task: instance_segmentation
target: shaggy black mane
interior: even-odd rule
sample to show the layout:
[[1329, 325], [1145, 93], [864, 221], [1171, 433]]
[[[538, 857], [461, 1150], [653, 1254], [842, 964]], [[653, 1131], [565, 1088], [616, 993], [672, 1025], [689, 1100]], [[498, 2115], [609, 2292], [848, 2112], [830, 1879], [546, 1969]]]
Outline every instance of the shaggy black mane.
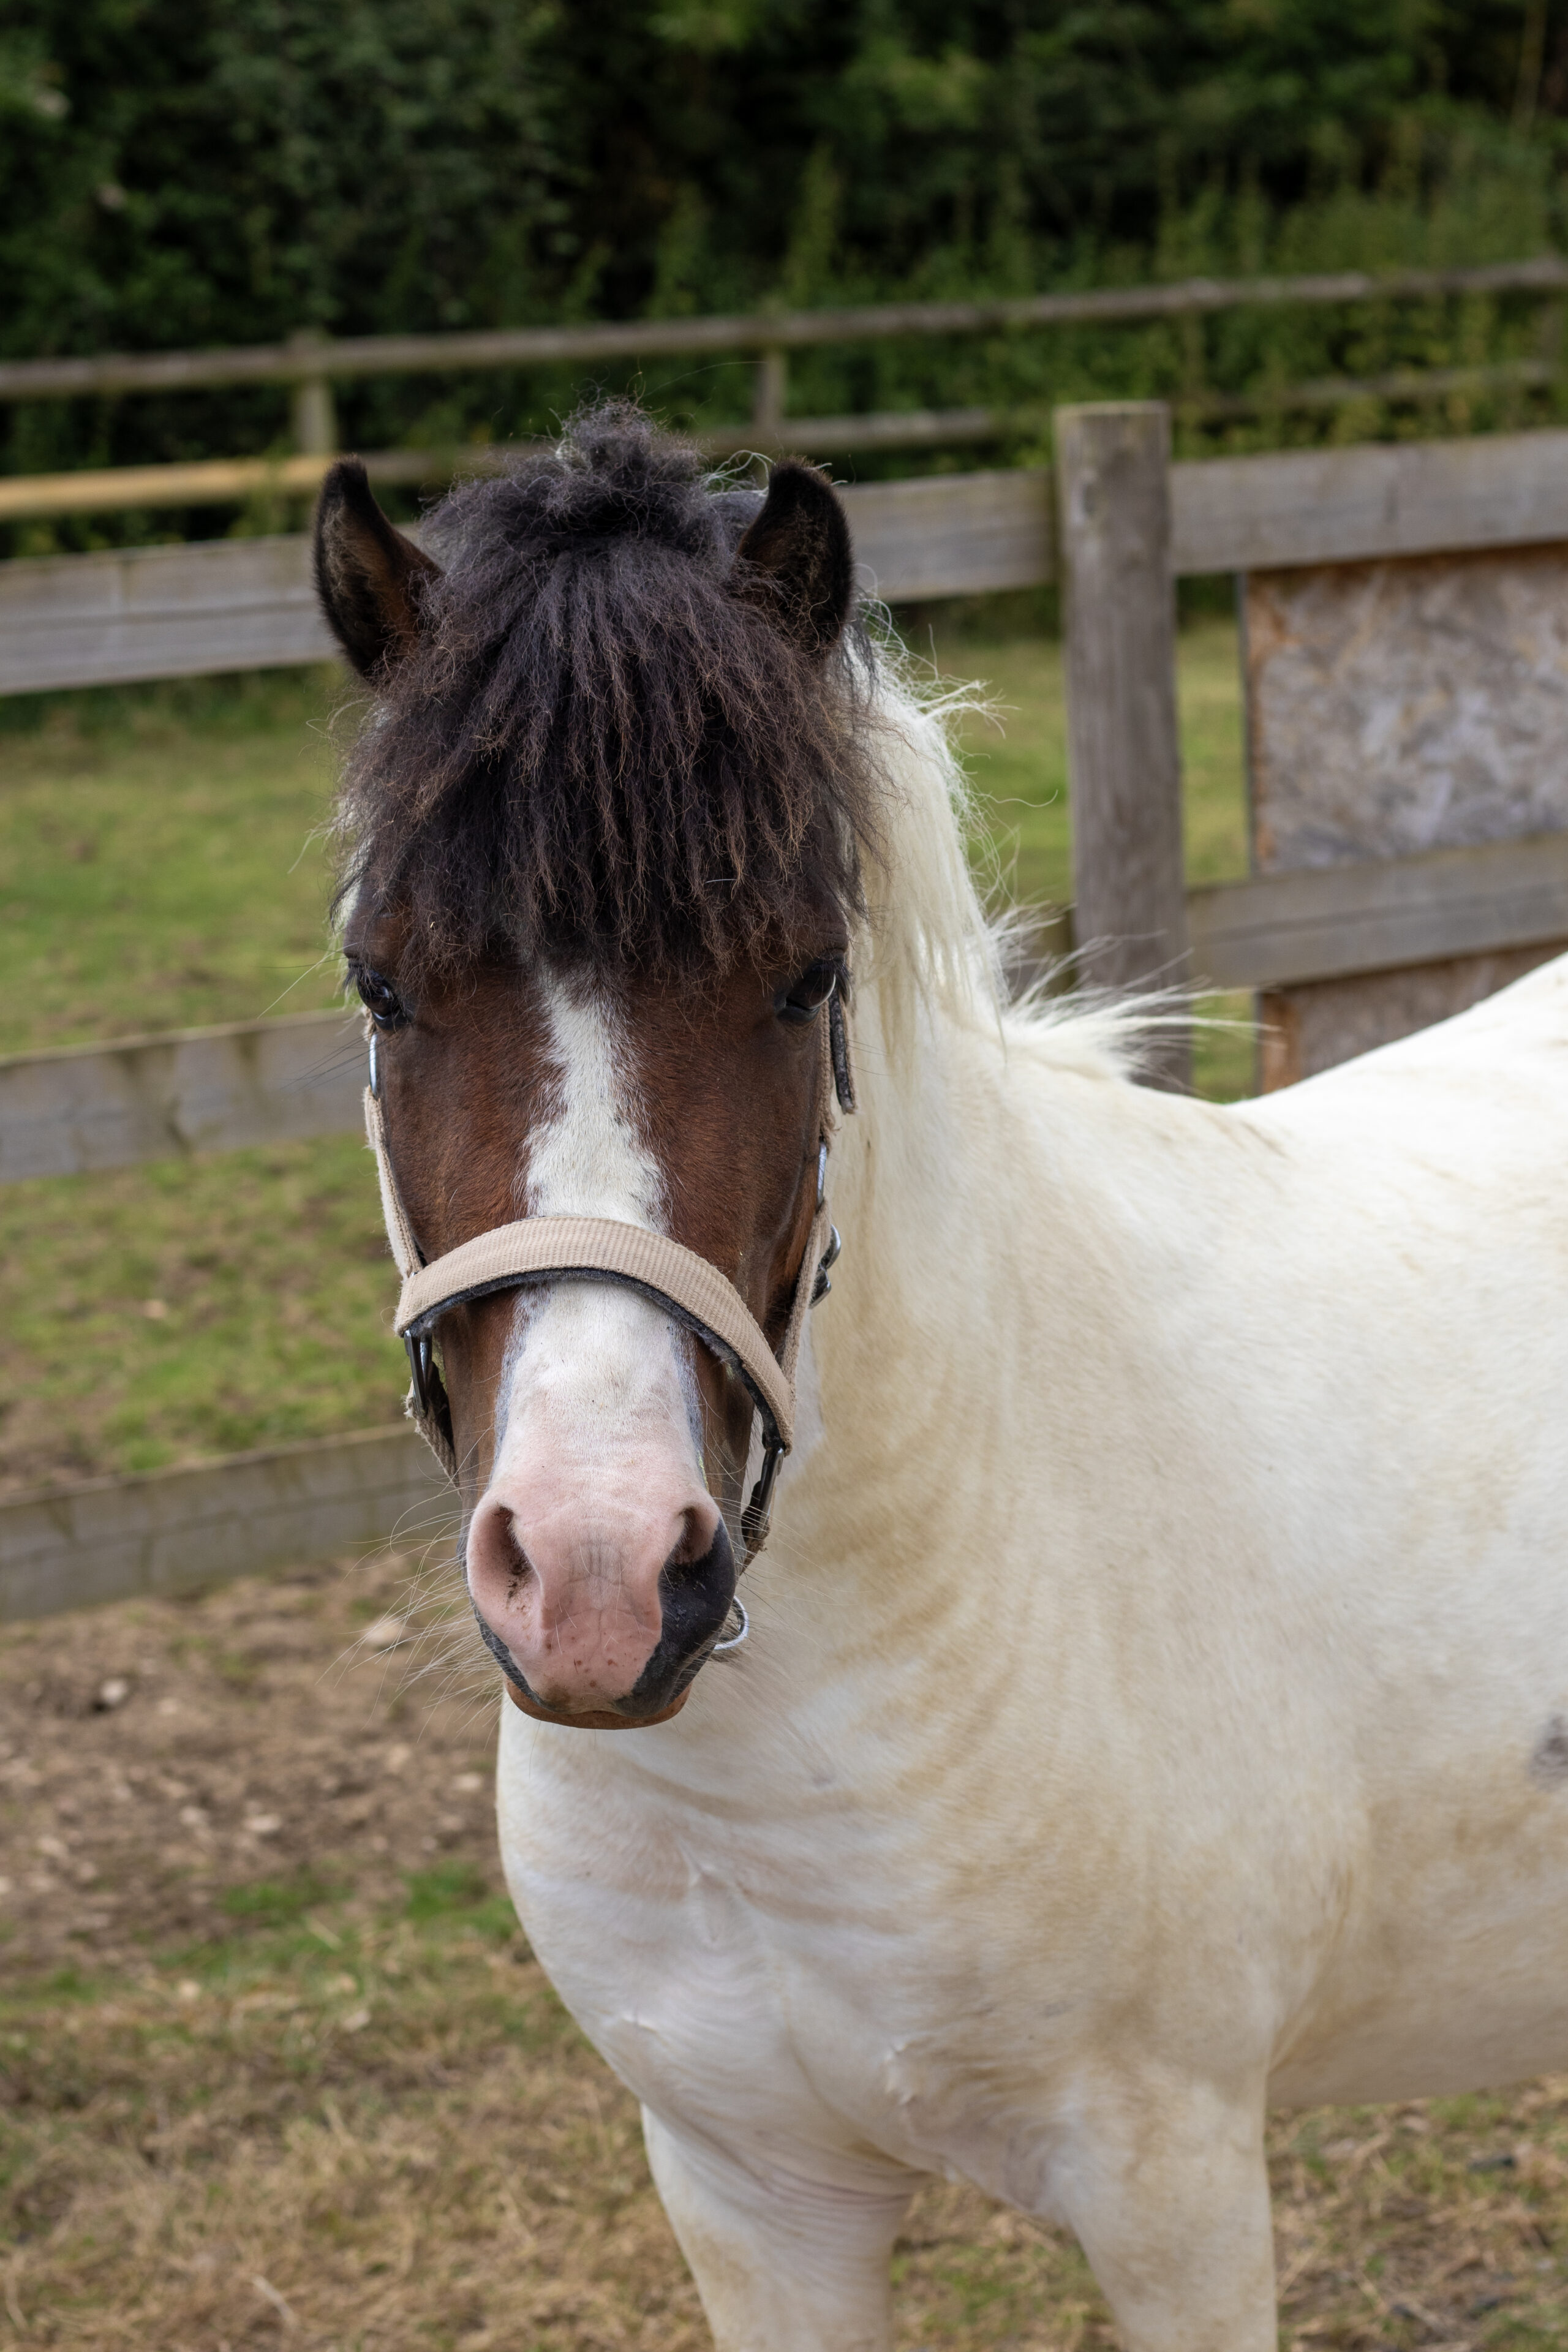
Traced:
[[767, 596], [736, 577], [734, 548], [763, 502], [757, 491], [708, 488], [700, 457], [623, 403], [578, 416], [556, 449], [454, 491], [433, 514], [424, 542], [444, 569], [424, 593], [417, 646], [378, 682], [381, 698], [348, 757], [339, 817], [345, 855], [338, 899], [408, 918], [409, 958], [447, 971], [495, 954], [672, 971], [728, 967], [830, 905], [847, 916], [861, 906], [860, 856], [874, 836], [875, 780], [860, 722], [868, 656], [863, 635], [851, 630], [825, 661], [800, 648]]

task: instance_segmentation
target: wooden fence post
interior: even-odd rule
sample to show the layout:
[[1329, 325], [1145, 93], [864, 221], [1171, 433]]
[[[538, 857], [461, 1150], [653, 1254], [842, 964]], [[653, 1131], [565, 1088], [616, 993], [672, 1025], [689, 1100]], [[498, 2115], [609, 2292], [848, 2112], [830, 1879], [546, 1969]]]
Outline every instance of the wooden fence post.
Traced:
[[752, 419], [752, 428], [762, 449], [772, 450], [781, 445], [784, 434], [784, 414], [787, 394], [787, 354], [782, 347], [771, 347], [759, 353], [755, 367]]
[[[1169, 411], [1160, 403], [1116, 403], [1059, 407], [1055, 414], [1060, 545], [1066, 604], [1065, 658], [1077, 930], [1083, 976], [1092, 983], [1121, 989], [1184, 982], [1188, 976], [1169, 486]], [[1179, 1088], [1190, 1081], [1190, 1037], [1184, 1027], [1167, 1032], [1149, 1067], [1155, 1083]]]
[[[292, 431], [295, 451], [302, 455], [335, 455], [338, 446], [334, 396], [331, 381], [325, 374], [300, 379], [294, 384], [291, 404]], [[319, 331], [306, 330], [298, 331], [288, 338], [289, 351], [308, 352], [326, 340]]]

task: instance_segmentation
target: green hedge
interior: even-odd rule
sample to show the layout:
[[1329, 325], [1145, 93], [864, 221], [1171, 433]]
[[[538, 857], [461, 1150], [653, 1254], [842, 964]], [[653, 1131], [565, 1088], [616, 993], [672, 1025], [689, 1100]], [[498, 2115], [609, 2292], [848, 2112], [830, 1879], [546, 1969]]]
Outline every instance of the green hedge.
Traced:
[[[11, 0], [0, 38], [0, 345], [7, 355], [252, 342], [303, 327], [357, 333], [1125, 280], [1210, 271], [1512, 257], [1558, 242], [1568, 82], [1568, 0]], [[1205, 325], [819, 353], [796, 362], [793, 398], [804, 409], [1268, 384], [1305, 374], [1505, 355], [1536, 347], [1536, 310], [1520, 303], [1232, 318]], [[287, 443], [287, 394], [268, 389], [16, 406], [0, 462], [13, 473], [269, 449]], [[582, 387], [560, 371], [528, 379], [391, 380], [344, 392], [345, 437], [366, 447], [545, 426]], [[651, 365], [644, 388], [678, 416], [743, 415], [743, 367]], [[232, 527], [232, 514], [62, 525], [58, 543]]]

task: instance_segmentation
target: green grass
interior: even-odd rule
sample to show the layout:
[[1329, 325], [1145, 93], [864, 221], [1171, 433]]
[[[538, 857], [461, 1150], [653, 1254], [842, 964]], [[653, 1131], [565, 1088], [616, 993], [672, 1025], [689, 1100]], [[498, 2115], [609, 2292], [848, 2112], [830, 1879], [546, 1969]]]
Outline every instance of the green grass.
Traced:
[[330, 881], [321, 830], [329, 815], [333, 769], [327, 724], [347, 690], [335, 672], [306, 671], [38, 699], [0, 714], [0, 991], [7, 1008], [5, 1051], [321, 1007], [333, 1002], [338, 975], [324, 951]]
[[[933, 652], [944, 677], [972, 677], [986, 688], [995, 716], [966, 719], [960, 738], [982, 823], [999, 857], [1009, 893], [1023, 903], [1065, 903], [1071, 897], [1071, 834], [1068, 806], [1065, 703], [1060, 647], [1056, 641], [1026, 638], [980, 645], [937, 636]], [[1179, 692], [1184, 771], [1184, 845], [1188, 881], [1196, 884], [1244, 876], [1247, 867], [1239, 688], [1234, 628], [1227, 622], [1205, 618], [1184, 631], [1179, 640]]]
[[[221, 1909], [230, 1919], [263, 1929], [284, 1928], [342, 1890], [307, 1870], [299, 1871], [288, 1878], [258, 1880], [227, 1888], [220, 1899]], [[314, 1952], [321, 1940], [318, 1930], [310, 1948]]]
[[[344, 1138], [0, 1188], [0, 1487], [164, 1464], [373, 1425], [396, 1417], [405, 1383], [401, 1352], [387, 1329], [395, 1286], [369, 1160], [357, 1139]], [[326, 947], [331, 709], [346, 691], [329, 673], [307, 672], [54, 698], [0, 709], [0, 970], [10, 1050], [323, 1006], [334, 1001], [338, 976]], [[1071, 891], [1060, 646], [1039, 632], [979, 640], [942, 621], [927, 642], [942, 673], [984, 680], [997, 714], [962, 730], [987, 859], [1023, 902], [1061, 902]], [[1235, 630], [1212, 615], [1184, 629], [1179, 653], [1188, 871], [1194, 880], [1220, 879], [1247, 868]], [[1252, 1038], [1243, 1026], [1199, 1029], [1195, 1059], [1200, 1090], [1225, 1098], [1251, 1089]], [[1246, 1000], [1210, 1000], [1205, 1013], [1245, 1022]]]
[[518, 1929], [517, 1916], [509, 1896], [492, 1893], [483, 1874], [471, 1861], [456, 1859], [405, 1875], [406, 1896], [402, 1916], [424, 1929], [443, 1927], [484, 1935], [504, 1943], [515, 1938]]
[[0, 1482], [16, 1487], [48, 1478], [156, 1468], [174, 1462], [373, 1425], [397, 1417], [406, 1380], [402, 1349], [387, 1329], [397, 1282], [381, 1228], [374, 1170], [362, 1140], [346, 1137], [148, 1165], [85, 1179], [41, 1180], [0, 1187]]

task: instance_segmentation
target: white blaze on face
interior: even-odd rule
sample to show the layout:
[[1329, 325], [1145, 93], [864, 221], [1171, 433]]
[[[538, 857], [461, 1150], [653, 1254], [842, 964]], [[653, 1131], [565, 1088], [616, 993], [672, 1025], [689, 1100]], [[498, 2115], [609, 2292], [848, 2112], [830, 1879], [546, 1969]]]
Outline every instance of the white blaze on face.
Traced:
[[628, 1042], [612, 1005], [588, 990], [555, 982], [545, 996], [552, 1058], [561, 1073], [552, 1116], [530, 1137], [521, 1214], [608, 1216], [664, 1231], [665, 1189], [661, 1171], [637, 1134], [636, 1088]]
[[[520, 1292], [497, 1404], [495, 1465], [468, 1531], [469, 1590], [488, 1625], [506, 1644], [535, 1695], [551, 1705], [585, 1713], [629, 1693], [660, 1637], [659, 1576], [669, 1561], [700, 1559], [712, 1544], [720, 1518], [703, 1479], [697, 1394], [684, 1337], [668, 1315], [622, 1285], [569, 1278]], [[520, 1178], [520, 1213], [601, 1216], [665, 1231], [665, 1188], [660, 1170], [638, 1134], [633, 1055], [614, 1007], [585, 985], [556, 982], [545, 992], [552, 1055], [560, 1073], [549, 1116], [530, 1138]]]

